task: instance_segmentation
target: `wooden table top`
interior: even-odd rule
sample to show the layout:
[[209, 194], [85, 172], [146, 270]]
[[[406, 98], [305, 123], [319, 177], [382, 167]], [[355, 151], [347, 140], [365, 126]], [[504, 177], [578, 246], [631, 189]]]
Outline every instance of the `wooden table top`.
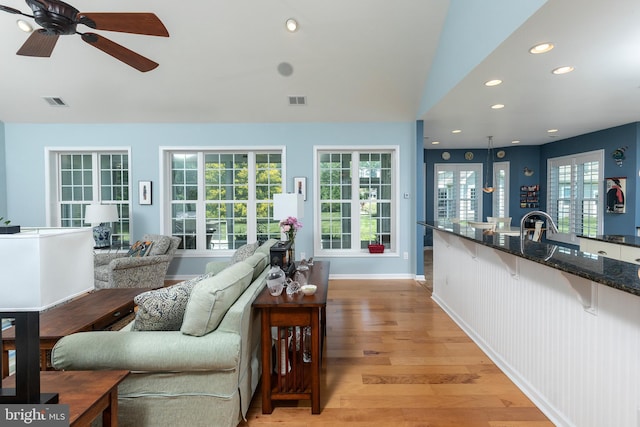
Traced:
[[310, 268], [308, 278], [308, 283], [317, 286], [316, 294], [309, 296], [305, 296], [301, 291], [293, 295], [287, 295], [285, 289], [280, 296], [272, 296], [269, 291], [266, 285], [254, 302], [253, 306], [259, 308], [270, 308], [276, 306], [316, 307], [322, 306], [326, 305], [327, 299], [330, 264], [328, 261], [315, 261]]
[[[102, 370], [98, 371], [40, 371], [41, 393], [59, 393], [59, 404], [69, 404], [70, 425], [87, 412], [97, 402], [108, 394], [128, 375], [130, 371], [122, 370], [107, 371]], [[15, 375], [11, 375], [2, 381], [2, 388], [15, 388]]]
[[[52, 339], [56, 340], [76, 332], [93, 330], [93, 325], [102, 323], [112, 317], [112, 313], [124, 309], [133, 302], [135, 296], [151, 289], [149, 288], [121, 288], [117, 289], [100, 289], [77, 298], [40, 313], [40, 331], [39, 335], [41, 340]], [[15, 340], [15, 328], [11, 327], [2, 332], [2, 340]]]

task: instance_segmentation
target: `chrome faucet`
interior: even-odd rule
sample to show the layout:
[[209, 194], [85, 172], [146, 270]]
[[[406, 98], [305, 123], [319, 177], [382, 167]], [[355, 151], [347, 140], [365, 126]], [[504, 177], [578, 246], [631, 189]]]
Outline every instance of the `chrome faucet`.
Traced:
[[554, 233], [558, 233], [558, 229], [556, 225], [550, 215], [546, 212], [537, 210], [538, 211], [532, 211], [525, 214], [522, 218], [520, 222], [520, 234], [521, 242], [524, 241], [525, 231], [525, 223], [527, 219], [532, 216], [542, 216], [546, 218], [548, 222], [547, 228], [551, 230]]

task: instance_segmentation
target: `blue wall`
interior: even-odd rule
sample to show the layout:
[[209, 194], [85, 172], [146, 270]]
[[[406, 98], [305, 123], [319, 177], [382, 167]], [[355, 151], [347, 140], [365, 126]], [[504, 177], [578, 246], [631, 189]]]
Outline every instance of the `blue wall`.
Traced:
[[[313, 166], [313, 146], [361, 146], [396, 145], [400, 147], [400, 192], [411, 194], [409, 199], [399, 198], [400, 223], [398, 256], [371, 256], [367, 254], [360, 257], [330, 259], [332, 275], [370, 275], [404, 277], [413, 277], [416, 270], [415, 250], [416, 244], [415, 176], [416, 130], [415, 122], [405, 123], [283, 124], [124, 124], [90, 125], [36, 124], [5, 124], [6, 159], [0, 165], [6, 165], [8, 213], [14, 223], [26, 226], [45, 226], [45, 147], [131, 147], [130, 180], [137, 195], [136, 183], [140, 180], [150, 180], [158, 184], [160, 176], [159, 148], [168, 146], [229, 147], [286, 146], [286, 171], [288, 188], [292, 189], [294, 176], [307, 176], [308, 199], [305, 206], [304, 226], [296, 240], [296, 252], [305, 252], [310, 257], [313, 253], [312, 236], [314, 219], [313, 204], [314, 193]], [[153, 185], [153, 206], [143, 206], [133, 203], [131, 229], [133, 238], [160, 230], [159, 185]], [[172, 264], [169, 275], [187, 276], [202, 273], [209, 258], [182, 257]], [[402, 258], [404, 252], [411, 254], [407, 261]]]
[[8, 217], [7, 210], [6, 185], [6, 171], [5, 148], [5, 142], [4, 123], [0, 121], [0, 216], [7, 218]]
[[[498, 147], [494, 151], [505, 150], [506, 156], [498, 161], [510, 161], [510, 183], [509, 214], [512, 218], [512, 224], [518, 224], [523, 215], [534, 209], [520, 208], [519, 201], [519, 190], [521, 186], [540, 184], [540, 209], [546, 210], [546, 201], [547, 159], [601, 149], [605, 151], [604, 177], [627, 177], [626, 200], [626, 214], [604, 214], [604, 234], [636, 234], [636, 226], [640, 225], [640, 210], [638, 206], [640, 199], [640, 189], [637, 184], [640, 159], [638, 153], [640, 149], [640, 123], [631, 123], [624, 125], [538, 146], [520, 146]], [[463, 150], [425, 149], [426, 175], [425, 195], [426, 199], [426, 218], [430, 221], [434, 220], [434, 164], [446, 162], [440, 158], [443, 151], [449, 151], [452, 157], [446, 163], [470, 163], [463, 158], [466, 151], [474, 152], [474, 163], [481, 162], [486, 171], [486, 150]], [[610, 155], [618, 147], [627, 147], [625, 151], [626, 159], [620, 168]], [[484, 194], [482, 220], [491, 215], [491, 196]], [[528, 178], [523, 172], [525, 167], [533, 170], [534, 174]], [[427, 235], [424, 241], [427, 246], [431, 246], [431, 236]]]

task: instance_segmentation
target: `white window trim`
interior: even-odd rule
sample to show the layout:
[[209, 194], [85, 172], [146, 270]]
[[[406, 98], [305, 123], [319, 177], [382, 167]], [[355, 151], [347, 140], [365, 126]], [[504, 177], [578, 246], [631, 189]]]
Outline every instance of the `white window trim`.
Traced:
[[[281, 145], [279, 146], [235, 146], [231, 147], [209, 146], [163, 146], [159, 147], [159, 185], [160, 225], [161, 233], [167, 235], [171, 235], [170, 215], [169, 211], [171, 207], [171, 185], [167, 175], [171, 168], [170, 154], [176, 152], [230, 152], [232, 153], [244, 151], [281, 151], [282, 161], [282, 170], [283, 190], [288, 193], [286, 167], [286, 146]], [[176, 252], [176, 256], [187, 258], [229, 258], [235, 251], [235, 249], [213, 251], [204, 249], [195, 250], [191, 249], [187, 250], [181, 249]], [[255, 187], [255, 170], [252, 176], [250, 171], [249, 180], [250, 186], [253, 178], [253, 187]], [[198, 230], [197, 239], [205, 239], [205, 232]], [[249, 206], [248, 209], [255, 209], [255, 199], [253, 199], [253, 207]], [[255, 230], [254, 225], [248, 226], [248, 233], [251, 226]], [[251, 205], [251, 199], [248, 204]]]
[[[439, 170], [446, 170], [448, 171], [453, 170], [457, 171], [466, 170], [471, 170], [475, 169], [478, 177], [477, 199], [478, 208], [477, 212], [476, 221], [482, 221], [483, 209], [482, 185], [483, 173], [483, 163], [434, 163], [434, 174], [433, 178], [434, 188], [434, 205], [433, 210], [434, 218], [438, 219], [438, 199], [437, 178]], [[459, 207], [458, 205], [457, 211], [458, 217], [460, 214]]]
[[509, 205], [510, 183], [510, 161], [504, 161], [500, 162], [493, 162], [493, 183], [497, 183], [497, 175], [500, 170], [505, 170], [505, 182], [504, 195], [505, 211], [503, 215], [499, 215], [495, 212], [496, 202], [496, 195], [492, 195], [492, 216], [497, 217], [509, 217]]
[[[331, 258], [336, 257], [361, 257], [369, 254], [368, 249], [360, 249], [360, 242], [352, 232], [352, 249], [322, 249], [321, 244], [320, 197], [320, 181], [318, 165], [318, 158], [319, 152], [331, 151], [347, 153], [362, 152], [366, 153], [383, 152], [391, 152], [393, 157], [394, 169], [392, 177], [392, 195], [391, 214], [393, 219], [391, 223], [392, 231], [391, 248], [387, 249], [376, 257], [399, 257], [400, 225], [399, 209], [400, 199], [400, 145], [360, 146], [350, 146], [348, 150], [342, 145], [324, 145], [313, 147], [313, 174], [315, 185], [314, 192], [314, 215], [316, 219], [314, 225], [314, 240], [313, 244], [315, 257]], [[358, 186], [353, 187], [355, 181], [352, 181], [352, 194], [358, 194]], [[359, 206], [355, 210], [352, 206], [352, 212], [358, 212]], [[352, 223], [359, 225], [359, 219]], [[351, 202], [357, 204], [352, 197]], [[358, 243], [353, 243], [354, 239]], [[359, 176], [356, 172], [355, 176]]]
[[[563, 164], [572, 165], [572, 192], [574, 184], [573, 180], [573, 169], [579, 164], [591, 161], [599, 161], [598, 176], [598, 213], [597, 224], [598, 234], [602, 234], [604, 222], [604, 181], [605, 153], [603, 149], [597, 150], [547, 159], [547, 211], [549, 211], [549, 207], [554, 201], [550, 199], [552, 195], [551, 186], [551, 181], [552, 175], [551, 170], [554, 165]], [[546, 239], [576, 245], [580, 244], [575, 233], [546, 233]], [[572, 203], [575, 201], [572, 194]]]
[[129, 160], [128, 170], [129, 178], [129, 211], [130, 215], [129, 222], [129, 230], [130, 236], [134, 235], [133, 229], [134, 225], [132, 220], [135, 206], [132, 196], [132, 171], [131, 150], [131, 146], [115, 146], [107, 147], [103, 146], [99, 147], [91, 146], [80, 146], [76, 147], [44, 147], [45, 163], [45, 205], [46, 227], [57, 227], [60, 219], [57, 209], [57, 199], [52, 195], [57, 195], [57, 186], [58, 180], [56, 167], [58, 154], [81, 153], [105, 153], [126, 152]]

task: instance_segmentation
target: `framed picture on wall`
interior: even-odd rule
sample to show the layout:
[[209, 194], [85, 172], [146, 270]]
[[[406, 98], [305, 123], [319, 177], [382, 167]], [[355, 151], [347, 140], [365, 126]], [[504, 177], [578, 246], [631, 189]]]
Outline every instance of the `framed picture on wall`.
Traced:
[[304, 195], [303, 196], [303, 200], [305, 201], [307, 200], [306, 185], [306, 177], [294, 177], [294, 189], [295, 193]]
[[606, 213], [616, 213], [618, 214], [625, 213], [625, 204], [626, 182], [626, 177], [613, 177], [609, 178], [606, 178]]
[[139, 205], [152, 205], [152, 181], [139, 181]]

